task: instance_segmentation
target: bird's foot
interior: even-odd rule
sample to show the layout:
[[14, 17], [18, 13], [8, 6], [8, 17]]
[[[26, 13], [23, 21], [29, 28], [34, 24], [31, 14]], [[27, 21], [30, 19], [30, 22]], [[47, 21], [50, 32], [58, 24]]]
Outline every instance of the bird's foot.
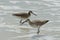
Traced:
[[22, 19], [21, 18], [20, 23], [22, 23]]
[[20, 25], [24, 24], [22, 23], [21, 21]]
[[22, 21], [19, 22], [22, 23]]
[[37, 33], [38, 35], [40, 31], [38, 31]]

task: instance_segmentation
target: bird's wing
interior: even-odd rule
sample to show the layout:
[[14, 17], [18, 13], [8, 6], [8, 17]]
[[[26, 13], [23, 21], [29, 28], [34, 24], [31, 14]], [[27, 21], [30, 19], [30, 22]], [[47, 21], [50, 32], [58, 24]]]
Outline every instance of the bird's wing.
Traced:
[[24, 16], [28, 14], [26, 13], [16, 13], [12, 15], [16, 16]]

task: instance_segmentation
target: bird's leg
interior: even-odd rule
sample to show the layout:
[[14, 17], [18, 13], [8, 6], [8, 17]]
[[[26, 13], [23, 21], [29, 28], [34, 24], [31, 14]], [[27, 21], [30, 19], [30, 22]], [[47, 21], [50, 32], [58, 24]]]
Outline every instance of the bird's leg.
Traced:
[[23, 24], [29, 20], [26, 20], [21, 23], [22, 24]]
[[37, 35], [38, 33], [39, 35], [40, 29], [39, 31], [40, 27], [38, 27]]
[[21, 18], [20, 23], [22, 23], [22, 19]]

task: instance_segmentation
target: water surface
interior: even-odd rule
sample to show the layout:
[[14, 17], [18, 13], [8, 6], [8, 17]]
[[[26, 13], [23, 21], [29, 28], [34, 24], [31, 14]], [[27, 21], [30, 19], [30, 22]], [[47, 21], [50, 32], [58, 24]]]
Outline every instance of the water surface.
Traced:
[[[60, 0], [0, 0], [0, 40], [60, 40]], [[37, 30], [36, 28], [32, 28], [32, 27], [28, 25], [28, 23], [23, 24], [25, 25], [20, 25], [19, 20], [20, 22], [20, 19], [11, 15], [14, 13], [19, 12], [29, 12], [27, 11], [31, 10], [36, 14], [39, 16], [33, 16], [33, 14], [30, 18], [31, 20], [38, 19], [42, 20], [40, 19], [45, 20], [47, 19], [50, 20], [48, 23], [41, 27], [40, 31], [41, 31], [39, 35], [36, 34]]]

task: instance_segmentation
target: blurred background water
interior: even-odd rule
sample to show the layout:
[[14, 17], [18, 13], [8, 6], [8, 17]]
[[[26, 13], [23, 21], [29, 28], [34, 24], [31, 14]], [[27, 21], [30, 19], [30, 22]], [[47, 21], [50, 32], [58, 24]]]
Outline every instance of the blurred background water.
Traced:
[[[0, 0], [0, 40], [60, 40], [60, 0]], [[46, 19], [50, 20], [48, 23], [41, 27], [40, 31], [41, 31], [39, 35], [36, 34], [37, 29], [33, 28], [32, 27], [28, 25], [28, 23], [23, 24], [25, 25], [20, 25], [19, 20], [20, 22], [20, 19], [11, 15], [14, 13], [19, 12], [29, 12], [27, 11], [31, 10], [36, 14], [39, 16], [33, 16], [33, 14], [30, 18], [31, 20], [35, 19], [39, 19], [42, 20], [40, 19], [46, 20]]]

